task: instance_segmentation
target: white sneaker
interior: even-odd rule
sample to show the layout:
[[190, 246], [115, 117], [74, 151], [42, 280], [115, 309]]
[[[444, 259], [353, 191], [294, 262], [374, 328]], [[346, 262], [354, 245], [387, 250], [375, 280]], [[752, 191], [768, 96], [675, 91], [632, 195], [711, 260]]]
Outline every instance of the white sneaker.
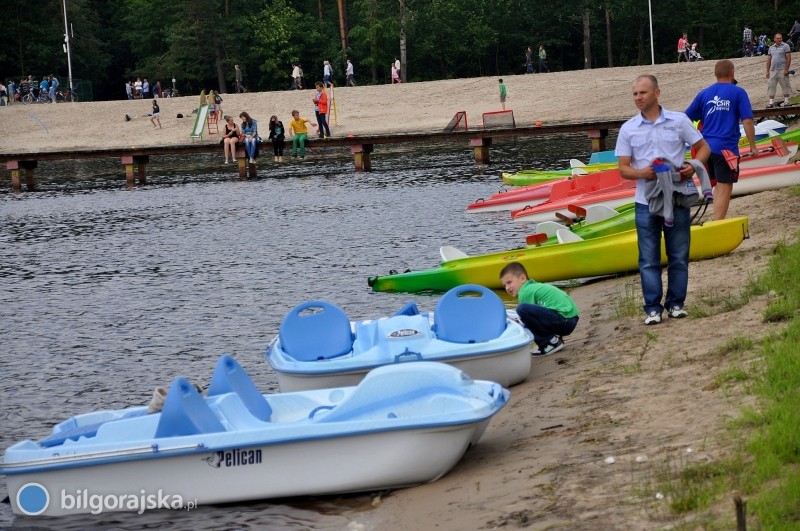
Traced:
[[668, 314], [670, 318], [684, 318], [688, 316], [688, 312], [684, 309], [678, 306], [674, 306], [668, 310]]
[[644, 325], [653, 325], [661, 323], [662, 319], [661, 313], [654, 310], [650, 312], [644, 321]]
[[250, 165], [251, 164], [254, 164], [255, 162], [255, 160], [252, 156], [249, 160]]
[[537, 348], [537, 350], [531, 352], [531, 355], [535, 357], [542, 357], [550, 355], [555, 353], [561, 350], [564, 346], [564, 342], [562, 338], [558, 337], [556, 343], [548, 342], [545, 346], [543, 350]]

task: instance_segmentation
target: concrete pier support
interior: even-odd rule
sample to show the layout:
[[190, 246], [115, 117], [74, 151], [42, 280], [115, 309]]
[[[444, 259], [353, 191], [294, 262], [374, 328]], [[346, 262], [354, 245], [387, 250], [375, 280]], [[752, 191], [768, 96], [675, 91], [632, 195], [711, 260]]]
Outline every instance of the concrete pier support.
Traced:
[[485, 138], [479, 138], [471, 139], [469, 143], [470, 147], [472, 147], [474, 151], [474, 155], [476, 164], [488, 164], [490, 160], [489, 148], [492, 146], [492, 137], [487, 137]]
[[136, 178], [138, 175], [139, 185], [147, 185], [146, 166], [149, 162], [149, 155], [123, 155], [121, 158], [121, 162], [124, 166], [127, 186], [132, 187], [136, 185]]
[[350, 145], [351, 152], [354, 156], [354, 164], [355, 170], [360, 172], [365, 171], [371, 171], [371, 154], [373, 150], [373, 144]]
[[21, 172], [24, 172], [26, 186], [28, 191], [34, 190], [35, 186], [35, 180], [34, 171], [38, 166], [38, 161], [32, 161], [28, 160], [20, 161], [16, 160], [6, 161], [6, 168], [11, 173], [12, 189], [16, 192], [21, 192]]
[[251, 164], [243, 144], [241, 145], [237, 145], [235, 153], [237, 161], [239, 178], [243, 179], [252, 178], [256, 178], [257, 174], [256, 163]]
[[592, 129], [587, 132], [588, 136], [591, 140], [592, 148], [592, 152], [598, 152], [606, 150], [606, 139], [608, 135], [609, 129]]

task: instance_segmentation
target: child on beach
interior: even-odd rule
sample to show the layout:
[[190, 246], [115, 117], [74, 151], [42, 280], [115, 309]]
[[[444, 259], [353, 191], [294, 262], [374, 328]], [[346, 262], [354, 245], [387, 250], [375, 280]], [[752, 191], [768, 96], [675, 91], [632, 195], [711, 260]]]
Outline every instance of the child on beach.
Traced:
[[505, 110], [505, 102], [507, 94], [506, 86], [504, 85], [502, 77], [501, 79], [500, 77], [499, 82], [500, 100], [502, 107], [503, 110]]
[[293, 157], [297, 157], [298, 145], [299, 143], [301, 159], [302, 157], [304, 160], [305, 152], [305, 142], [308, 134], [308, 130], [305, 124], [307, 123], [316, 128], [317, 124], [309, 121], [307, 118], [300, 117], [298, 110], [292, 110], [292, 119], [290, 122], [289, 129], [292, 133], [292, 139]]
[[160, 108], [158, 104], [156, 99], [153, 99], [152, 104], [151, 124], [152, 122], [155, 129], [156, 126], [161, 129], [160, 114]]
[[538, 350], [532, 352], [532, 356], [546, 356], [561, 350], [564, 346], [563, 336], [567, 336], [573, 332], [579, 320], [579, 311], [573, 300], [564, 292], [553, 285], [540, 283], [530, 279], [524, 266], [516, 261], [505, 265], [500, 274], [500, 279], [507, 293], [519, 301], [516, 311], [521, 321], [533, 334]]

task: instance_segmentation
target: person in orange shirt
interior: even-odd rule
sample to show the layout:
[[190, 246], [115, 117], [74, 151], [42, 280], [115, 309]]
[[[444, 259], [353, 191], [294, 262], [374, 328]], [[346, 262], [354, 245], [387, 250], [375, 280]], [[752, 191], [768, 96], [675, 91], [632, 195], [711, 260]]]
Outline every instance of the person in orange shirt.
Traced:
[[327, 121], [328, 107], [328, 97], [322, 82], [316, 82], [316, 88], [317, 92], [312, 100], [315, 106], [315, 112], [319, 125], [319, 138], [329, 138], [331, 135]]

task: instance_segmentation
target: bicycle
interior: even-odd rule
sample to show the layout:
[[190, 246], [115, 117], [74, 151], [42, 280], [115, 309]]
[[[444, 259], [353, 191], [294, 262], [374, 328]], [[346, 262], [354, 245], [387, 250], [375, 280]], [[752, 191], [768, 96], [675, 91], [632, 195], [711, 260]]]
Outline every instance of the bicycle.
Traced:
[[63, 91], [56, 91], [56, 103], [67, 102], [73, 102], [78, 101], [77, 92], [75, 91], [69, 92], [71, 90], [67, 89]]
[[39, 89], [33, 89], [27, 91], [22, 97], [22, 103], [26, 105], [33, 103], [46, 103], [50, 101], [48, 93]]

